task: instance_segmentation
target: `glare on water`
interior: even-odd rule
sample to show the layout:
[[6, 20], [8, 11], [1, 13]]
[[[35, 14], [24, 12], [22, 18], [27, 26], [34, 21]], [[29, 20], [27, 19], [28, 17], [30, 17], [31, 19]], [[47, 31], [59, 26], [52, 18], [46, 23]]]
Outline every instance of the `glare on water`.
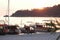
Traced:
[[[58, 19], [58, 22], [60, 18], [56, 17], [9, 17], [9, 24], [18, 24], [19, 25], [31, 23], [43, 23], [44, 21], [42, 20], [54, 20]], [[8, 24], [8, 17], [0, 17], [0, 20], [4, 20], [6, 24], [7, 22]]]

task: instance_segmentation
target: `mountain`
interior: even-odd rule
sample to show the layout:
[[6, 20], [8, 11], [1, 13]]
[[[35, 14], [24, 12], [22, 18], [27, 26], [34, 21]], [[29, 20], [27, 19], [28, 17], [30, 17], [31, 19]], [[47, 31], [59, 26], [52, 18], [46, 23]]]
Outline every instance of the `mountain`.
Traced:
[[60, 17], [60, 4], [58, 5], [56, 5], [52, 7], [46, 7], [43, 9], [42, 10], [38, 9], [26, 10], [18, 10], [10, 16], [13, 17]]
[[8, 17], [8, 15], [3, 16], [6, 17]]

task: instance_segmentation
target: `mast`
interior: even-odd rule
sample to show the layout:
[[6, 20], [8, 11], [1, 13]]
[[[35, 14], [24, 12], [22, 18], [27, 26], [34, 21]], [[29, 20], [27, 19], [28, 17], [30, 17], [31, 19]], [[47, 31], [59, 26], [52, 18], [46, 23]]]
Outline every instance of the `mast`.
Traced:
[[10, 0], [8, 0], [8, 26], [9, 24], [9, 16], [10, 8], [9, 10], [10, 6], [9, 8], [10, 4]]

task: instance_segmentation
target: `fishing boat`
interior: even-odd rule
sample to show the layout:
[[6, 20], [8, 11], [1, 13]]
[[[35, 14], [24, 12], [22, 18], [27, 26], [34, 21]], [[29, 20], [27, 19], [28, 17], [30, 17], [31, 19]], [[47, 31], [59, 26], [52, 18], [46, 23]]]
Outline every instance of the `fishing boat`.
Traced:
[[17, 25], [9, 25], [7, 26], [9, 31], [8, 30], [8, 34], [19, 34], [19, 26]]
[[21, 33], [29, 33], [27, 34], [31, 33], [35, 33], [35, 32], [34, 28], [30, 26], [24, 25], [24, 27], [20, 29], [21, 31]]
[[[27, 25], [24, 25], [24, 28], [23, 29], [21, 29], [21, 31], [22, 33], [36, 33], [36, 32], [53, 32], [56, 31], [57, 28], [56, 27], [55, 24], [51, 20], [50, 23], [47, 23], [47, 22], [44, 24], [35, 23], [35, 25], [32, 25], [30, 24], [28, 27]], [[31, 30], [33, 28], [33, 30]], [[33, 27], [31, 28], [31, 27]], [[30, 29], [31, 28], [31, 29]]]
[[5, 34], [8, 32], [7, 24], [5, 24], [4, 20], [0, 20], [0, 35]]

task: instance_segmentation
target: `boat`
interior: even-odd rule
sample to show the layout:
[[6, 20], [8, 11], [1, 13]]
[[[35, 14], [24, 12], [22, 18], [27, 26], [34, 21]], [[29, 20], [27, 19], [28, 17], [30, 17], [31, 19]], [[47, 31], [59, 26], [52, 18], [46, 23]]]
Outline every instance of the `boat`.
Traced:
[[17, 25], [9, 25], [7, 26], [9, 31], [8, 34], [19, 34], [19, 26]]
[[19, 26], [17, 25], [10, 25], [6, 24], [4, 20], [0, 20], [0, 35], [11, 34], [19, 34]]
[[[23, 33], [30, 33], [43, 32], [54, 32], [58, 29], [55, 24], [51, 21], [49, 22], [51, 23], [47, 23], [47, 22], [44, 24], [35, 23], [35, 25], [31, 25], [31, 23], [29, 26], [25, 25], [24, 26], [23, 30], [22, 28], [21, 31]], [[30, 29], [32, 26], [33, 30]]]
[[35, 29], [34, 31], [33, 27], [25, 25], [24, 26], [24, 27], [20, 29], [21, 31], [21, 33], [29, 33], [27, 34], [31, 33], [35, 33]]
[[8, 33], [8, 31], [7, 24], [0, 24], [0, 35], [3, 35]]
[[7, 23], [6, 25], [4, 20], [0, 20], [0, 35], [4, 35], [8, 32]]

